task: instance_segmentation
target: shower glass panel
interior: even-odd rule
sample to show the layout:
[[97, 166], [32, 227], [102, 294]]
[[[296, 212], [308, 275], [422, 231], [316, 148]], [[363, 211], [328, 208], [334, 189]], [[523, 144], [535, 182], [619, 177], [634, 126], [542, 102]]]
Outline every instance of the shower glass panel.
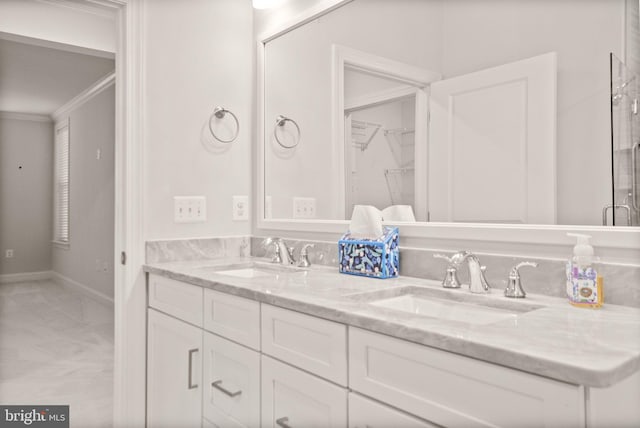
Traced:
[[619, 226], [640, 226], [640, 169], [638, 165], [640, 145], [640, 113], [639, 109], [640, 87], [638, 75], [634, 73], [614, 55], [610, 54], [611, 77], [612, 171], [612, 204], [603, 209], [603, 224]]

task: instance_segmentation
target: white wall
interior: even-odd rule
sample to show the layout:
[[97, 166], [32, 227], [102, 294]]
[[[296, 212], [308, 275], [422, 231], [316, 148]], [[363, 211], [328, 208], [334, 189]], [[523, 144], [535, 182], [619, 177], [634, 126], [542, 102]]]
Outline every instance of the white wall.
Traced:
[[[55, 272], [112, 299], [114, 295], [114, 259], [114, 192], [115, 102], [115, 87], [111, 85], [69, 113], [70, 153], [70, 235], [69, 248], [65, 249], [54, 246], [52, 252], [52, 267]], [[96, 158], [100, 149], [100, 159]]]
[[[145, 236], [147, 240], [246, 234], [250, 232], [249, 221], [232, 221], [232, 195], [250, 195], [250, 155], [252, 144], [252, 107], [253, 76], [252, 11], [251, 0], [145, 0], [145, 129]], [[213, 142], [206, 125], [214, 107], [219, 105], [226, 107], [237, 115], [241, 126], [239, 136], [234, 143], [226, 145]], [[173, 196], [186, 196], [191, 195], [205, 196], [207, 200], [207, 221], [202, 223], [179, 224], [173, 222]]]
[[[51, 121], [15, 119], [10, 115], [0, 114], [0, 275], [46, 271], [51, 270], [52, 208], [53, 127]], [[14, 249], [14, 257], [9, 259], [4, 256], [7, 249]]]
[[68, 7], [63, 7], [35, 0], [1, 0], [0, 5], [0, 32], [21, 36], [81, 47], [94, 50], [113, 53], [116, 49], [115, 22], [114, 15], [107, 13], [89, 13], [85, 11]]

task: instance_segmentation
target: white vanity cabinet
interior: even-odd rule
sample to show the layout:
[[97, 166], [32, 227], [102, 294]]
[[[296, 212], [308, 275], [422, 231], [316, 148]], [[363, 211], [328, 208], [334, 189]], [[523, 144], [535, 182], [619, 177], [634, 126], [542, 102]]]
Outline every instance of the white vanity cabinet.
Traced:
[[163, 277], [151, 275], [149, 279], [149, 303], [147, 333], [147, 425], [151, 427], [201, 427], [202, 403], [201, 393], [202, 341], [202, 288]]
[[345, 325], [273, 306], [262, 303], [262, 421], [263, 427], [285, 428], [290, 427], [347, 427], [347, 329]]
[[205, 425], [211, 422], [215, 426], [223, 428], [239, 428], [260, 427], [260, 304], [255, 301], [211, 290], [204, 289], [204, 323], [203, 390], [203, 413]]
[[585, 427], [584, 388], [556, 381], [383, 335], [356, 328], [349, 328], [349, 385], [351, 389], [443, 426], [526, 427]]
[[262, 304], [262, 352], [328, 380], [343, 386], [347, 386], [347, 329], [346, 325], [269, 305]]
[[375, 428], [398, 427], [423, 428], [438, 426], [522, 427], [580, 427], [596, 428], [615, 425], [631, 425], [640, 420], [640, 409], [634, 404], [640, 394], [640, 372], [608, 388], [599, 389], [569, 384], [294, 311], [150, 274], [149, 285], [147, 380], [147, 419], [149, 427], [262, 427], [266, 428], [323, 427]]
[[201, 423], [202, 406], [201, 387], [202, 335], [201, 329], [149, 308], [148, 313], [148, 348], [147, 371], [147, 426], [152, 427], [199, 427]]
[[260, 337], [260, 306], [258, 302], [217, 292], [182, 282], [155, 275], [149, 275], [148, 284], [149, 306], [148, 310], [147, 357], [147, 427], [260, 427], [260, 353], [249, 346], [259, 349]]
[[347, 390], [308, 373], [264, 355], [262, 359], [262, 428], [345, 428], [347, 424]]
[[260, 354], [252, 350], [205, 331], [204, 335], [203, 380], [203, 415], [206, 420], [213, 422], [215, 426], [240, 428], [260, 426]]

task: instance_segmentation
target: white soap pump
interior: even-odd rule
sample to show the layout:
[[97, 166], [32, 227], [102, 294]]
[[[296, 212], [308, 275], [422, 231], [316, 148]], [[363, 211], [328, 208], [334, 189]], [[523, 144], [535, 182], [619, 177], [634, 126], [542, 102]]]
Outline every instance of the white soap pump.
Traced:
[[571, 304], [575, 306], [597, 308], [602, 306], [604, 301], [603, 288], [603, 280], [592, 264], [598, 260], [594, 255], [594, 250], [589, 241], [590, 235], [575, 233], [567, 233], [567, 235], [576, 238], [577, 242], [573, 249], [573, 256], [571, 260], [567, 262], [566, 275], [567, 273], [567, 294]]
[[573, 248], [573, 261], [579, 265], [582, 268], [588, 267], [590, 265], [594, 262], [594, 250], [590, 243], [591, 236], [586, 234], [574, 233], [567, 233], [567, 236], [575, 237], [577, 241], [576, 245]]

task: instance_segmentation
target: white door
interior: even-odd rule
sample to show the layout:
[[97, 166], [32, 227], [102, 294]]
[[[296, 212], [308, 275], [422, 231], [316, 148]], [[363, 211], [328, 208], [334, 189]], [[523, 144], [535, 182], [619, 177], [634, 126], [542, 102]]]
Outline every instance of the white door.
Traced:
[[204, 333], [204, 357], [203, 380], [204, 386], [203, 409], [204, 417], [218, 426], [239, 428], [246, 427], [260, 427], [260, 353], [210, 333]]
[[202, 349], [202, 330], [198, 328], [149, 308], [148, 313], [148, 352], [147, 375], [147, 425], [152, 428], [173, 427], [200, 427], [202, 422], [201, 373]]
[[556, 53], [549, 53], [535, 57], [436, 82], [431, 85], [428, 178], [430, 221], [554, 224], [556, 219]]
[[263, 355], [262, 360], [262, 428], [296, 428], [300, 427], [309, 428], [343, 428], [347, 426], [347, 390], [288, 365]]

